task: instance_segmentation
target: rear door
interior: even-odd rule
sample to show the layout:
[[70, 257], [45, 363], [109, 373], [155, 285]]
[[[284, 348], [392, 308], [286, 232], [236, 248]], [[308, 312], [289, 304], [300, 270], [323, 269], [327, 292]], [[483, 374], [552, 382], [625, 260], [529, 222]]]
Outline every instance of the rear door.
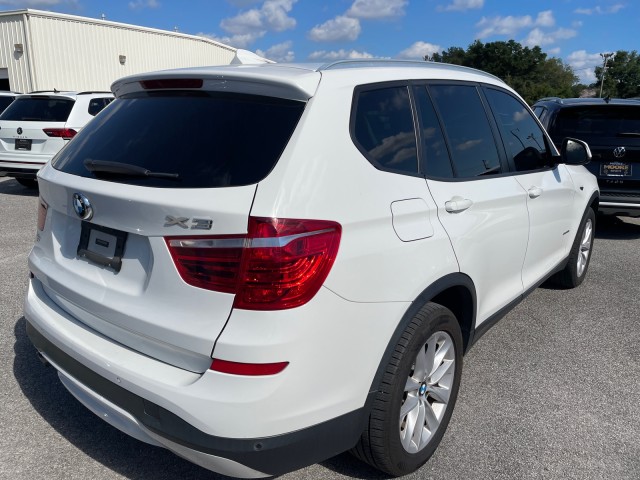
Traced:
[[458, 83], [454, 84], [435, 84], [416, 86], [414, 91], [420, 111], [428, 187], [437, 205], [439, 219], [449, 235], [462, 273], [469, 275], [475, 284], [477, 296], [477, 325], [482, 322], [522, 294], [521, 270], [524, 261], [529, 227], [524, 191], [508, 171], [496, 145], [494, 131], [489, 121], [477, 85]]
[[[218, 280], [233, 282], [234, 254], [247, 231], [248, 218], [258, 182], [267, 176], [281, 155], [304, 109], [304, 102], [242, 94], [158, 90], [130, 94], [115, 101], [104, 114], [96, 117], [40, 175], [41, 200], [47, 205], [47, 221], [30, 258], [32, 270], [55, 302], [82, 323], [120, 343], [171, 364], [194, 371], [203, 371], [210, 365], [212, 348], [232, 309], [234, 294], [210, 288]], [[196, 242], [211, 249], [204, 252], [188, 248]]]

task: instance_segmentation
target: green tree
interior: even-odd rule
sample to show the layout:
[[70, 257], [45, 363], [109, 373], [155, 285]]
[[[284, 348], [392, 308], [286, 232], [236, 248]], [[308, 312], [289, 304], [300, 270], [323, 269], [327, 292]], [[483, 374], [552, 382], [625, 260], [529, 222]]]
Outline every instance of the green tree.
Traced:
[[519, 93], [530, 104], [542, 97], [549, 96], [569, 97], [573, 95], [572, 87], [578, 80], [570, 66], [566, 65], [559, 58], [548, 58], [539, 46], [525, 47], [513, 40], [484, 43], [476, 39], [466, 50], [459, 47], [452, 47], [442, 52], [433, 55], [433, 61], [437, 61], [462, 65], [486, 71], [501, 78]]
[[[603, 96], [609, 96], [619, 98], [623, 98], [640, 97], [640, 58], [635, 50], [630, 52], [619, 49], [612, 58], [608, 60], [603, 87]], [[595, 67], [595, 73], [597, 80], [597, 88], [601, 85], [603, 70], [602, 66]]]

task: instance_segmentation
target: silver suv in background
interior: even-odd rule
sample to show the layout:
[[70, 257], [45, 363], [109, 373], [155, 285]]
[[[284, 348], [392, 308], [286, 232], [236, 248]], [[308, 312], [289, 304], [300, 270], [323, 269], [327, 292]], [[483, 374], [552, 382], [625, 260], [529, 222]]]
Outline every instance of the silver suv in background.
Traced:
[[17, 96], [0, 116], [0, 176], [13, 176], [24, 186], [36, 187], [36, 175], [40, 168], [68, 143], [91, 119], [113, 100], [113, 95], [109, 92], [73, 92], [41, 91]]

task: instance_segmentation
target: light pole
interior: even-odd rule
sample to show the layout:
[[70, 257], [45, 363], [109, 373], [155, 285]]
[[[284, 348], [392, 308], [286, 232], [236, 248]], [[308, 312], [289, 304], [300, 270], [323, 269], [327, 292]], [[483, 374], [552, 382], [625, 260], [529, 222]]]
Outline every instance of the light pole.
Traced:
[[611, 52], [609, 53], [600, 53], [600, 55], [603, 59], [603, 68], [601, 80], [600, 94], [599, 97], [602, 98], [603, 88], [604, 79], [606, 70], [607, 60], [615, 54]]

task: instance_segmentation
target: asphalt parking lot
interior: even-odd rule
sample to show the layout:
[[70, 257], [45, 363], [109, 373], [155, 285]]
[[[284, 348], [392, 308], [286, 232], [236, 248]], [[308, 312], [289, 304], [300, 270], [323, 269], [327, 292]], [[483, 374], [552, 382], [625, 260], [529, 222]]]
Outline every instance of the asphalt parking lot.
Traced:
[[[614, 218], [599, 223], [588, 279], [578, 289], [566, 291], [540, 288], [483, 337], [465, 358], [461, 390], [453, 417], [439, 450], [423, 468], [407, 479], [640, 479], [640, 273], [640, 220]], [[27, 283], [27, 256], [35, 235], [37, 194], [7, 177], [0, 180], [0, 478], [13, 479], [210, 479], [225, 478], [195, 466], [162, 449], [140, 443], [101, 421], [77, 402], [60, 384], [54, 370], [41, 365], [25, 333], [22, 303]], [[285, 479], [387, 478], [345, 453], [324, 462], [281, 477]]]

